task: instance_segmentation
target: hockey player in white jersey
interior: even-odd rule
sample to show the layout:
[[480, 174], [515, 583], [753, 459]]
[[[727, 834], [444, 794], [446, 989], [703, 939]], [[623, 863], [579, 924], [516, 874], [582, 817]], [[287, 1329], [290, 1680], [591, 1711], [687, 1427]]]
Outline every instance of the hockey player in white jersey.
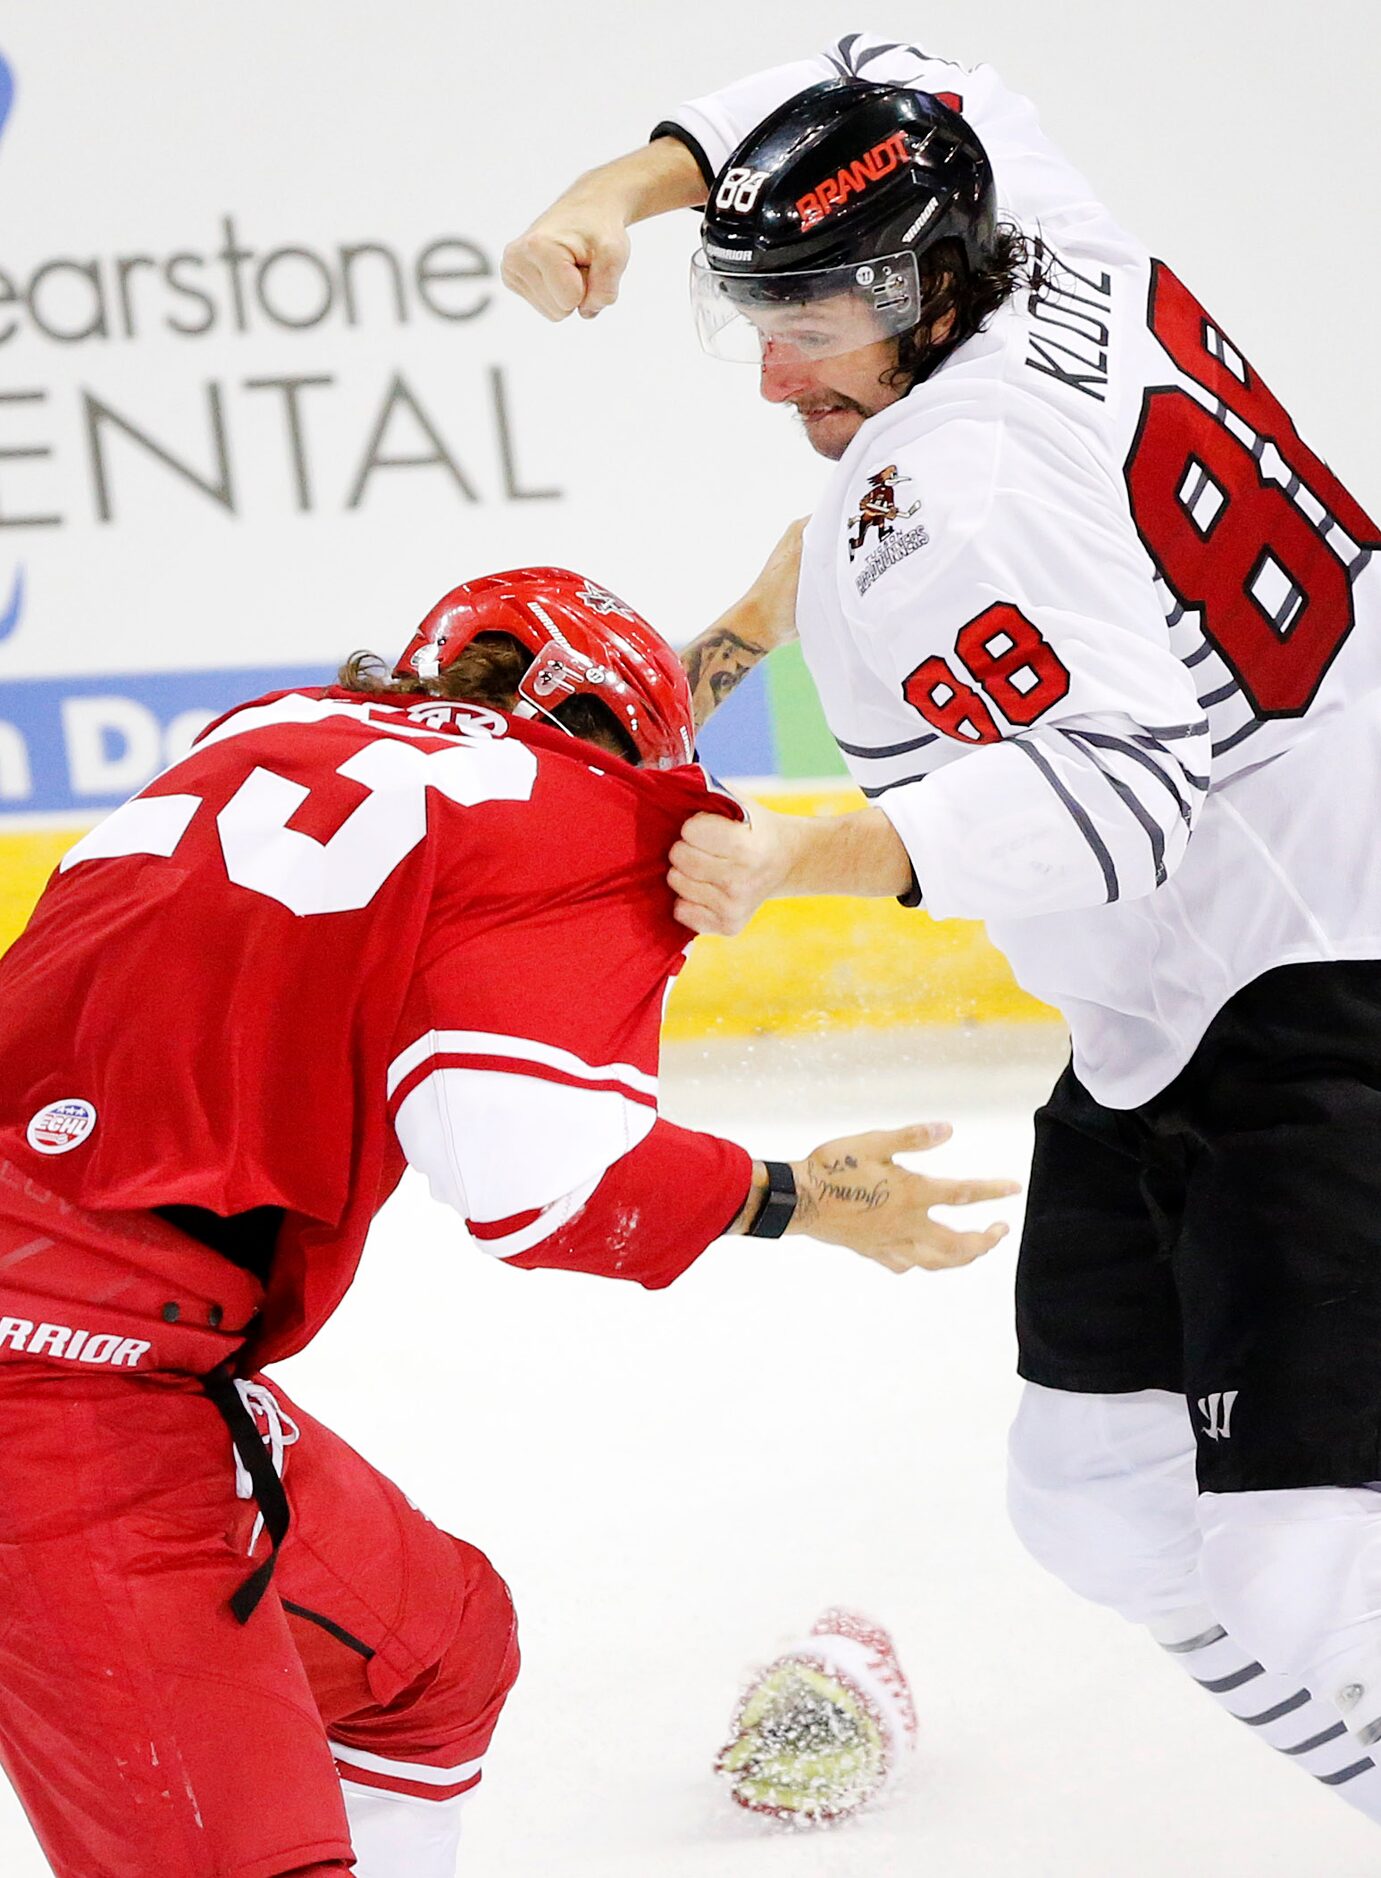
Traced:
[[1141, 1623], [1233, 1714], [1347, 1800], [1381, 1820], [1381, 1520], [1381, 919], [1372, 807], [1381, 790], [1381, 535], [1209, 312], [1111, 216], [996, 74], [854, 33], [829, 50], [677, 109], [640, 150], [582, 178], [507, 253], [505, 278], [549, 317], [597, 313], [616, 297], [632, 220], [707, 201], [692, 291], [703, 343], [756, 362], [763, 396], [795, 408], [816, 451], [838, 463], [805, 534], [796, 617], [764, 618], [756, 640], [716, 648], [716, 694], [796, 628], [834, 736], [872, 807], [849, 817], [689, 823], [672, 861], [681, 918], [701, 931], [734, 932], [768, 895], [828, 891], [899, 895], [941, 917], [983, 918], [1023, 984], [1069, 1020], [1074, 1060], [1040, 1114], [1016, 1299], [1024, 1396], [1010, 1447], [1012, 1516], [1030, 1551], [1078, 1590]]

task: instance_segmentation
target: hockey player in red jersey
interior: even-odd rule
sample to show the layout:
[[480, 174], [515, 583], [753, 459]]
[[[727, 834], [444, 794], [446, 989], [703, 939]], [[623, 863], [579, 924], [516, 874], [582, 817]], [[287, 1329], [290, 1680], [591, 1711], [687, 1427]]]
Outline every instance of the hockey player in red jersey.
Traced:
[[[356, 1870], [365, 1878], [451, 1878], [462, 1798], [474, 1785], [518, 1660], [509, 1594], [483, 1554], [434, 1527], [381, 1475], [258, 1373], [307, 1344], [349, 1287], [371, 1218], [410, 1162], [486, 1251], [506, 1260], [667, 1285], [721, 1234], [806, 1230], [899, 1269], [967, 1263], [1002, 1234], [945, 1228], [926, 1209], [1012, 1192], [1009, 1183], [926, 1180], [891, 1159], [941, 1138], [934, 1127], [863, 1136], [785, 1166], [658, 1117], [659, 1015], [689, 942], [664, 881], [667, 851], [687, 813], [742, 814], [690, 761], [691, 695], [675, 657], [624, 603], [574, 574], [535, 568], [458, 587], [431, 611], [395, 671], [357, 654], [335, 688], [276, 695], [239, 708], [68, 853], [0, 975], [0, 1754], [55, 1871], [71, 1878], [248, 1878]], [[847, 1187], [830, 1177], [840, 1154], [860, 1166]]]

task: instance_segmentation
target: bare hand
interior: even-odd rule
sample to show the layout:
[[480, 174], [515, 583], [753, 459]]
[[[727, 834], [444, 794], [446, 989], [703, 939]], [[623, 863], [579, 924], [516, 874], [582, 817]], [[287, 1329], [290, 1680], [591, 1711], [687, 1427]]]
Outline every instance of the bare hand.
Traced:
[[935, 1123], [871, 1132], [826, 1143], [794, 1166], [799, 1196], [797, 1212], [788, 1230], [845, 1246], [897, 1273], [918, 1267], [937, 1270], [966, 1265], [992, 1249], [1010, 1230], [1000, 1222], [981, 1230], [958, 1231], [929, 1217], [931, 1207], [966, 1206], [1010, 1197], [1020, 1192], [1020, 1184], [1011, 1180], [927, 1177], [897, 1165], [895, 1155], [925, 1150], [941, 1144], [952, 1132], [948, 1124]]
[[504, 250], [500, 273], [504, 283], [550, 321], [560, 321], [576, 310], [585, 318], [593, 318], [616, 300], [621, 279], [629, 260], [630, 244], [621, 207], [613, 198], [575, 188], [562, 197]]
[[649, 217], [704, 203], [705, 185], [695, 154], [676, 137], [662, 136], [583, 175], [505, 251], [500, 271], [505, 284], [551, 321], [563, 320], [574, 310], [591, 319], [615, 301], [629, 258], [628, 226]]
[[716, 814], [700, 813], [688, 819], [670, 853], [668, 882], [676, 896], [675, 918], [695, 933], [728, 936], [741, 931], [761, 903], [786, 885], [796, 858], [802, 828], [807, 825], [803, 817], [785, 815], [754, 806], [751, 823], [736, 823]]

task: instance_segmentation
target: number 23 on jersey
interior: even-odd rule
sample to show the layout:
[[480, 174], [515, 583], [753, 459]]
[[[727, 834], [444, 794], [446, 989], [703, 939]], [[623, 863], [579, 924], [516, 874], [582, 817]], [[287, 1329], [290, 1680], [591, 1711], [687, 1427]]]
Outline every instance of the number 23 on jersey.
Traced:
[[[245, 732], [248, 773], [214, 816], [215, 837], [230, 883], [276, 901], [301, 917], [366, 907], [427, 833], [427, 791], [432, 790], [465, 808], [493, 801], [528, 801], [536, 779], [537, 760], [525, 744], [499, 739], [418, 748], [416, 728], [373, 723], [361, 727], [361, 746], [334, 768], [324, 767], [308, 787], [251, 760], [256, 737]], [[85, 861], [122, 856], [172, 856], [207, 807], [200, 793], [159, 793], [136, 796], [111, 815], [63, 857], [62, 872]], [[291, 824], [308, 816], [335, 825], [326, 839]], [[317, 706], [318, 716], [368, 715], [354, 705]]]

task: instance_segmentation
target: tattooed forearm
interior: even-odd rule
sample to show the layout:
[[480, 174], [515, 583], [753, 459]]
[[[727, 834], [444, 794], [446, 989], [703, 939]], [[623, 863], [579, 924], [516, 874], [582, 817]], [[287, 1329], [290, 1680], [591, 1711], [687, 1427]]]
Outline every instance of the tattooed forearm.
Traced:
[[747, 640], [728, 627], [713, 626], [684, 649], [681, 656], [691, 686], [696, 727], [701, 729], [712, 714], [771, 648]]

